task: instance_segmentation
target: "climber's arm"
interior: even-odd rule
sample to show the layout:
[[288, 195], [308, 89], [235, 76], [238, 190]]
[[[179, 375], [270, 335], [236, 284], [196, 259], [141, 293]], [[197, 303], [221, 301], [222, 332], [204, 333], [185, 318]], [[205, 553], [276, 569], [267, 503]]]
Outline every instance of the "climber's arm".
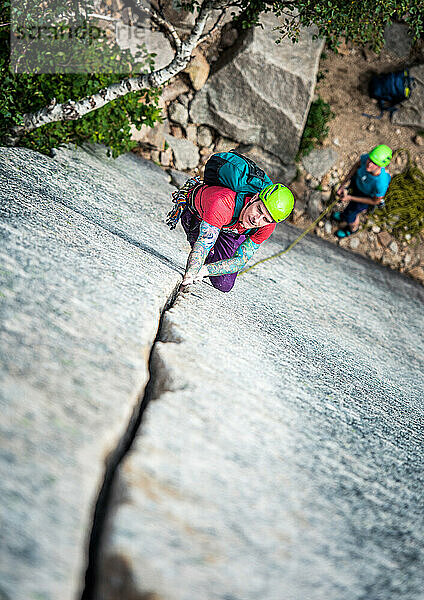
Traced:
[[232, 258], [215, 262], [204, 266], [203, 269], [206, 276], [214, 276], [228, 274], [238, 272], [243, 269], [260, 245], [254, 242], [248, 237], [238, 248]]
[[194, 244], [187, 261], [186, 269], [182, 283], [182, 285], [188, 285], [199, 279], [198, 275], [211, 249], [214, 245], [218, 237], [220, 230], [218, 227], [210, 225], [204, 221], [201, 221], [199, 228], [199, 234], [198, 238]]

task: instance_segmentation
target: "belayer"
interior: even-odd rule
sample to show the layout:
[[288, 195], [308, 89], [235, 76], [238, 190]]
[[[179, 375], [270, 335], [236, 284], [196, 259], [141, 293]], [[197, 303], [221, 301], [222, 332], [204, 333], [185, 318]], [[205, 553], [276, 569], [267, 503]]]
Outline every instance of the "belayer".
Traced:
[[273, 183], [269, 178], [252, 160], [233, 151], [212, 155], [205, 167], [204, 183], [198, 177], [189, 179], [180, 190], [173, 194], [175, 209], [168, 214], [167, 222], [173, 229], [180, 218], [188, 240], [192, 248], [188, 258], [182, 285], [188, 285], [200, 281], [205, 277], [210, 277], [211, 284], [220, 291], [227, 292], [231, 290], [238, 274], [245, 266], [263, 241], [269, 238], [278, 222], [285, 220], [292, 212], [295, 202], [294, 195], [288, 187], [280, 183]]
[[385, 170], [392, 158], [392, 150], [386, 145], [382, 144], [377, 146], [367, 154], [363, 154], [353, 166], [336, 191], [337, 195], [344, 201], [349, 203], [342, 212], [334, 212], [333, 219], [337, 222], [346, 222], [346, 227], [336, 230], [336, 237], [342, 239], [358, 231], [360, 214], [373, 206], [383, 205], [385, 196], [391, 180], [391, 175]]

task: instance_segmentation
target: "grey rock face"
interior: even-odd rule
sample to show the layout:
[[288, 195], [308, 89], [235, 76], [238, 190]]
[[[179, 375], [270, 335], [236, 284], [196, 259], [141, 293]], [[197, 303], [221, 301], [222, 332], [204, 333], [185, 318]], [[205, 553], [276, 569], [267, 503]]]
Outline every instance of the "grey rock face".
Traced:
[[199, 146], [205, 147], [209, 147], [213, 144], [213, 139], [211, 131], [208, 127], [204, 126], [200, 126], [197, 130], [197, 142]]
[[313, 150], [307, 155], [302, 158], [302, 162], [307, 172], [315, 178], [319, 180], [334, 166], [337, 161], [338, 156], [336, 151], [331, 148], [318, 148]]
[[306, 211], [309, 217], [314, 220], [318, 217], [323, 210], [323, 206], [322, 202], [321, 193], [319, 190], [313, 190], [310, 195], [308, 201], [306, 205]]
[[162, 170], [132, 154], [115, 160], [106, 158], [103, 149], [89, 148], [87, 152], [59, 150], [54, 160], [25, 149], [1, 149], [0, 169], [0, 238], [1, 288], [0, 387], [2, 448], [0, 454], [1, 537], [0, 550], [0, 596], [13, 599], [75, 600], [81, 590], [86, 562], [86, 547], [94, 505], [103, 476], [105, 460], [125, 431], [139, 394], [143, 392], [147, 378], [147, 361], [158, 323], [158, 314], [180, 278], [186, 256], [182, 232], [170, 232], [162, 220], [170, 208], [168, 197], [173, 190]]
[[393, 115], [393, 122], [397, 125], [415, 127], [419, 129], [424, 129], [424, 64], [410, 68], [410, 74], [415, 78], [416, 84], [409, 99], [405, 101]]
[[384, 35], [385, 43], [384, 49], [399, 58], [408, 59], [412, 46], [412, 39], [409, 33], [407, 23], [393, 23], [386, 27]]
[[188, 109], [179, 102], [177, 101], [170, 105], [169, 110], [169, 115], [171, 120], [185, 127], [188, 122]]
[[265, 151], [261, 147], [252, 145], [246, 146], [242, 145], [236, 149], [253, 160], [269, 175], [269, 177], [275, 182], [279, 181], [285, 183], [289, 183], [296, 177], [296, 166], [294, 162], [289, 165], [285, 165], [275, 156]]
[[[282, 258], [267, 262], [240, 278], [233, 291], [225, 295], [204, 284], [181, 296], [166, 315], [153, 360], [161, 377], [141, 433], [121, 470], [119, 487], [126, 501], [117, 505], [110, 537], [106, 545], [107, 565], [100, 596], [103, 600], [124, 597], [120, 583], [125, 567], [133, 598], [152, 591], [165, 600], [219, 599], [268, 600], [286, 600], [358, 600], [365, 597], [420, 600], [422, 592], [423, 527], [421, 474], [423, 461], [422, 396], [424, 343], [422, 336], [423, 289], [392, 272], [311, 237]], [[282, 249], [299, 233], [294, 228], [278, 227], [279, 232], [257, 257], [264, 257]]]
[[189, 177], [186, 173], [182, 173], [173, 169], [169, 169], [168, 171], [170, 175], [171, 179], [171, 184], [178, 188], [182, 187]]
[[168, 135], [164, 135], [167, 142], [172, 149], [174, 154], [174, 162], [177, 170], [191, 169], [197, 166], [199, 159], [199, 150], [193, 143], [188, 140]]
[[245, 144], [257, 145], [279, 157], [283, 163], [290, 164], [296, 154], [313, 94], [320, 53], [323, 45], [322, 41], [312, 39], [313, 30], [303, 30], [298, 45], [285, 40], [279, 45], [275, 45], [276, 34], [271, 30], [278, 25], [278, 20], [272, 16], [266, 15], [260, 17], [265, 29], [257, 28], [249, 31], [218, 69], [195, 97], [191, 105], [190, 115], [193, 122], [212, 126], [224, 135]]
[[[122, 464], [102, 555], [102, 600], [140, 598], [153, 591], [165, 600], [255, 599], [284, 600], [359, 600], [365, 598], [421, 600], [424, 549], [422, 477], [423, 452], [422, 397], [424, 343], [422, 336], [423, 287], [399, 275], [315, 238], [306, 238], [290, 252], [242, 276], [230, 294], [222, 294], [206, 283], [179, 294], [173, 307], [165, 313], [151, 359], [151, 401], [132, 451]], [[85, 151], [59, 150], [53, 160], [26, 150], [1, 149], [1, 254], [0, 421], [2, 444], [0, 456], [1, 531], [0, 596], [16, 599], [75, 600], [81, 591], [92, 512], [103, 477], [104, 462], [120, 441], [147, 380], [147, 360], [158, 327], [160, 311], [180, 280], [189, 248], [180, 227], [171, 233], [163, 223], [173, 189], [162, 169], [132, 155], [107, 160], [101, 147], [90, 147]], [[285, 225], [257, 252], [260, 259], [286, 247], [299, 231]]]

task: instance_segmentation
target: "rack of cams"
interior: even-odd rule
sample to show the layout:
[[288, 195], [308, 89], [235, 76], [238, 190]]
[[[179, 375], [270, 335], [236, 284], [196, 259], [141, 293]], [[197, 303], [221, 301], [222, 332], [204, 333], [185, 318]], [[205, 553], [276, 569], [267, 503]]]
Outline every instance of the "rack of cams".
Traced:
[[391, 233], [396, 239], [409, 243], [424, 230], [424, 174], [411, 159], [409, 151], [405, 149], [399, 149], [394, 153], [394, 157], [401, 152], [407, 152], [407, 164], [402, 172], [393, 176], [388, 190], [385, 197], [385, 205], [375, 210], [367, 223], [368, 228], [375, 224]]

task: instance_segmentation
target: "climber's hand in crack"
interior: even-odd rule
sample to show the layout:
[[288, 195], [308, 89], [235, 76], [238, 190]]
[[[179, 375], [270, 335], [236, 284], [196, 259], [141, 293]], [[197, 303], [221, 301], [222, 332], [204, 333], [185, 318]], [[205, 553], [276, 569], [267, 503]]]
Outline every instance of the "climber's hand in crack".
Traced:
[[208, 270], [206, 266], [202, 266], [198, 273], [196, 274], [188, 273], [190, 272], [185, 273], [182, 283], [183, 286], [185, 286], [197, 283], [202, 281], [204, 277], [208, 276], [209, 275]]

